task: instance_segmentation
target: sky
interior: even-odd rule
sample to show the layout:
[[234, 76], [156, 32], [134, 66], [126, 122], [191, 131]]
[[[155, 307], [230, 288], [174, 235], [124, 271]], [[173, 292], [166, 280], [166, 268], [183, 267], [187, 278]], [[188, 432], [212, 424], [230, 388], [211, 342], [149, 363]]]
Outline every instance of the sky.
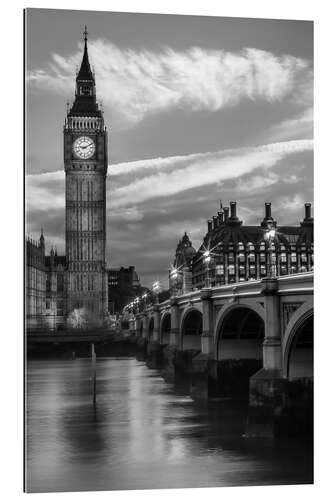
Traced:
[[236, 200], [238, 216], [246, 225], [259, 224], [264, 216], [264, 202], [271, 202], [273, 215], [279, 225], [298, 224], [304, 217], [304, 202], [313, 202], [313, 23], [308, 21], [296, 21], [54, 10], [28, 9], [26, 24], [26, 132], [26, 217], [28, 234], [37, 239], [42, 226], [48, 249], [55, 244], [59, 253], [64, 253], [65, 219], [65, 180], [63, 166], [63, 128], [67, 103], [74, 100], [75, 72], [82, 58], [82, 30], [87, 23], [89, 58], [95, 72], [97, 96], [103, 107], [108, 132], [109, 160], [107, 184], [107, 267], [135, 266], [144, 285], [149, 286], [157, 279], [166, 285], [168, 272], [179, 239], [186, 230], [197, 249], [206, 233], [207, 220], [217, 213], [221, 199], [224, 205]]

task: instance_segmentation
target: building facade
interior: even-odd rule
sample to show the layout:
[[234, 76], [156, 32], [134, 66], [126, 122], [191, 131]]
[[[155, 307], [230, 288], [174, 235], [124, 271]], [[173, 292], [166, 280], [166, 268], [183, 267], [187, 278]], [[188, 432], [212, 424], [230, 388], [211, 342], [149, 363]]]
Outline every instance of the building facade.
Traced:
[[121, 267], [117, 269], [110, 269], [107, 271], [108, 277], [108, 309], [110, 314], [120, 314], [125, 306], [135, 298], [141, 291], [142, 287], [141, 288], [139, 277], [134, 266], [130, 266], [127, 268]]
[[43, 327], [44, 325], [46, 298], [46, 278], [45, 255], [45, 248], [44, 237], [42, 233], [39, 241], [34, 241], [30, 238], [26, 238], [25, 271], [25, 282], [26, 286], [25, 295], [25, 316], [27, 329], [38, 329]]
[[169, 288], [172, 295], [177, 295], [191, 291], [193, 287], [192, 280], [192, 261], [196, 254], [196, 252], [186, 232], [185, 232], [183, 236], [179, 241], [176, 248], [175, 259], [174, 257], [173, 265], [169, 272]]
[[67, 289], [66, 282], [66, 258], [63, 256], [58, 256], [57, 251], [52, 248], [49, 256], [45, 255], [45, 243], [44, 236], [42, 233], [38, 242], [34, 241], [30, 238], [26, 238], [26, 274], [25, 278], [26, 288], [26, 326], [29, 331], [37, 331], [42, 329], [57, 330], [63, 329], [65, 325], [66, 313], [66, 293]]
[[[198, 250], [194, 254], [191, 246], [185, 268], [191, 273], [191, 290], [200, 289], [206, 286], [215, 286], [251, 280], [257, 280], [267, 277], [272, 271], [277, 276], [299, 273], [313, 270], [313, 219], [311, 213], [311, 204], [306, 202], [304, 218], [298, 226], [279, 226], [276, 220], [272, 217], [271, 203], [265, 203], [265, 211], [263, 220], [256, 226], [246, 226], [237, 216], [237, 202], [230, 202], [230, 207], [223, 207], [207, 222], [207, 232]], [[184, 253], [187, 247], [181, 241], [177, 246], [174, 264], [174, 268], [170, 273], [170, 288], [174, 295], [176, 290], [189, 290], [188, 280], [185, 286], [183, 269]]]

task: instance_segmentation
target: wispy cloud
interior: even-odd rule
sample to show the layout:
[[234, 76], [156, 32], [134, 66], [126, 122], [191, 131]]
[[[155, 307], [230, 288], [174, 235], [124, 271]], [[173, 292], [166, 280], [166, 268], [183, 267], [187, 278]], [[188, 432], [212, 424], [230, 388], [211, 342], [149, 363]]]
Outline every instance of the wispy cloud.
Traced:
[[273, 126], [268, 132], [268, 136], [272, 139], [270, 140], [279, 141], [303, 138], [304, 139], [313, 139], [313, 107], [311, 106], [304, 111], [289, 119], [287, 119]]
[[[299, 102], [304, 104], [303, 92], [307, 95], [312, 85], [312, 72], [306, 60], [289, 55], [276, 56], [272, 53], [263, 50], [247, 48], [235, 53], [218, 50], [212, 50], [195, 47], [182, 51], [177, 51], [167, 48], [159, 52], [140, 50], [121, 49], [106, 40], [99, 39], [90, 42], [89, 51], [96, 73], [99, 95], [103, 95], [103, 103], [120, 117], [123, 123], [134, 124], [140, 121], [149, 114], [176, 108], [190, 109], [194, 111], [205, 110], [216, 111], [228, 106], [234, 106], [244, 99], [256, 100], [260, 99], [270, 102], [279, 101], [288, 96]], [[80, 63], [82, 48], [66, 58], [58, 54], [52, 54], [52, 61], [47, 68], [39, 68], [31, 70], [28, 75], [28, 82], [33, 87], [71, 95], [73, 90], [73, 69]], [[305, 92], [300, 91], [300, 83]]]
[[[126, 220], [138, 221], [142, 219], [142, 214], [136, 205], [151, 199], [161, 197], [168, 197], [194, 188], [198, 188], [234, 179], [237, 181], [236, 188], [239, 192], [258, 189], [275, 183], [279, 179], [275, 172], [262, 175], [262, 169], [269, 169], [274, 166], [282, 159], [289, 155], [312, 150], [314, 143], [310, 140], [298, 140], [271, 144], [255, 147], [162, 158], [143, 160], [109, 166], [109, 179], [107, 187], [107, 202], [108, 208], [115, 217], [122, 217]], [[29, 210], [46, 210], [64, 207], [64, 175], [62, 171], [27, 176], [27, 201]], [[256, 174], [242, 184], [239, 179], [243, 176], [254, 172], [261, 168], [260, 175]], [[113, 177], [116, 173], [118, 182], [113, 182]]]
[[[285, 157], [292, 154], [312, 150], [314, 143], [310, 140], [300, 140], [272, 144], [256, 147], [221, 151], [213, 153], [200, 154], [187, 157], [175, 157], [172, 163], [170, 158], [162, 159], [148, 160], [150, 168], [155, 170], [148, 175], [140, 176], [146, 169], [144, 162], [133, 162], [132, 171], [136, 172], [137, 177], [124, 185], [120, 185], [110, 193], [109, 204], [116, 207], [125, 206], [131, 203], [139, 203], [151, 198], [171, 196], [186, 190], [223, 182], [232, 179], [237, 179], [243, 175], [251, 173], [260, 167], [266, 169], [272, 167]], [[121, 165], [116, 165], [116, 171], [121, 170]], [[255, 184], [252, 180], [253, 188], [255, 188]], [[109, 171], [112, 172], [112, 166]]]

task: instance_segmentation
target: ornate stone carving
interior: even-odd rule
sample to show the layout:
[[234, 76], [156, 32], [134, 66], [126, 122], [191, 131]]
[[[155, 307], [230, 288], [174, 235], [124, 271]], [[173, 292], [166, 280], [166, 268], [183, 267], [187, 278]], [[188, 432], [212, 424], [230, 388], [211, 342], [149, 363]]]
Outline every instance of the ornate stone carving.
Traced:
[[215, 317], [217, 316], [219, 312], [222, 308], [224, 306], [220, 305], [215, 305], [214, 308]]
[[287, 303], [283, 304], [283, 316], [284, 330], [285, 330], [294, 312], [301, 306], [303, 302], [296, 302], [294, 303]]

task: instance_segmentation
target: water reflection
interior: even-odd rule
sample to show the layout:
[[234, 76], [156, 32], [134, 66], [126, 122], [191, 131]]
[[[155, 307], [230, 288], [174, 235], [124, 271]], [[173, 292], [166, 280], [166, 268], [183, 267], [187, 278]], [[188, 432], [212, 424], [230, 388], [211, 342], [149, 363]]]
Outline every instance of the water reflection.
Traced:
[[227, 402], [201, 407], [196, 406], [188, 396], [176, 394], [171, 386], [165, 383], [156, 371], [148, 369], [144, 364], [133, 359], [97, 358], [97, 407], [93, 408], [92, 399], [91, 361], [87, 359], [40, 361], [29, 361], [27, 373], [27, 486], [29, 491], [58, 491], [127, 489], [237, 485], [301, 483], [312, 481], [312, 450], [310, 444], [293, 441], [265, 442], [242, 439], [247, 409]]

